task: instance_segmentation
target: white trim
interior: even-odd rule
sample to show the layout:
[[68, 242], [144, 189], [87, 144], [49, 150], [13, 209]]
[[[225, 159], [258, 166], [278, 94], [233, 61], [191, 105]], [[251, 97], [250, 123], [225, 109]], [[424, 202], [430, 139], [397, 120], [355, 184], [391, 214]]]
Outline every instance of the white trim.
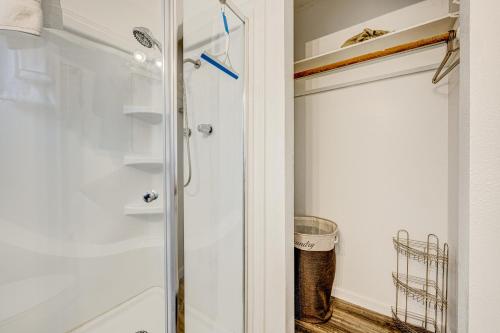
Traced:
[[264, 270], [263, 263], [265, 259], [264, 243], [263, 236], [265, 232], [264, 213], [265, 206], [263, 197], [264, 177], [263, 167], [264, 163], [263, 148], [265, 144], [264, 135], [257, 135], [255, 129], [264, 127], [265, 119], [263, 109], [263, 99], [257, 99], [258, 96], [263, 97], [264, 92], [258, 82], [259, 77], [256, 72], [262, 62], [256, 55], [256, 45], [261, 44], [263, 36], [257, 33], [262, 24], [262, 16], [255, 14], [255, 9], [247, 15], [249, 19], [249, 70], [248, 74], [249, 86], [247, 122], [247, 196], [246, 200], [247, 214], [247, 319], [247, 332], [258, 333], [264, 332]]
[[378, 75], [363, 79], [350, 81], [348, 82], [336, 84], [317, 89], [313, 89], [306, 92], [300, 92], [295, 95], [295, 97], [300, 97], [338, 89], [345, 88], [352, 86], [373, 82], [384, 80], [397, 77], [435, 70], [438, 66], [438, 64], [434, 64], [430, 65], [422, 66], [406, 70], [394, 71], [386, 74]]
[[294, 204], [293, 181], [293, 2], [286, 0], [255, 0], [247, 12], [250, 22], [249, 45], [249, 86], [247, 190], [248, 245], [247, 249], [248, 261], [248, 333], [294, 333], [293, 236], [293, 208]]
[[244, 84], [244, 107], [243, 124], [244, 138], [243, 142], [244, 160], [244, 185], [244, 217], [244, 291], [244, 332], [247, 333], [251, 332], [249, 329], [249, 278], [249, 263], [248, 246], [249, 242], [248, 235], [249, 231], [248, 220], [249, 222], [248, 213], [248, 158], [249, 154], [248, 147], [249, 120], [250, 104], [250, 81], [249, 77], [250, 73], [250, 58], [249, 54], [250, 50], [250, 19], [245, 16], [244, 24], [245, 32], [245, 53]]
[[378, 301], [341, 288], [336, 288], [335, 285], [332, 294], [335, 297], [348, 302], [362, 307], [367, 309], [384, 315], [391, 316], [391, 304], [385, 304]]

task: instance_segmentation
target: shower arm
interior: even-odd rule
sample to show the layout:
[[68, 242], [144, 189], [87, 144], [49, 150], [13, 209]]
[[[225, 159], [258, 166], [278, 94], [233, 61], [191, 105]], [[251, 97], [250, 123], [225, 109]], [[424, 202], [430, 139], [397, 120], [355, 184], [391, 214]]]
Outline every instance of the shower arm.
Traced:
[[184, 59], [183, 63], [186, 64], [184, 63], [189, 63], [193, 64], [196, 69], [200, 68], [201, 65], [201, 61], [199, 59], [195, 60], [190, 58], [185, 58], [187, 59]]

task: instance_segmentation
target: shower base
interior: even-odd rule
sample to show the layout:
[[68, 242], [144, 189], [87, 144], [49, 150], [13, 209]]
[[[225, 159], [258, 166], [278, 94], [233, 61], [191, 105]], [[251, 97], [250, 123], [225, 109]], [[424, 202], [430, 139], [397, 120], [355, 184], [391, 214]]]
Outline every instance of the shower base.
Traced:
[[134, 297], [105, 313], [69, 332], [72, 333], [100, 333], [121, 332], [134, 333], [138, 332], [145, 333], [164, 333], [164, 289], [159, 287], [153, 287]]

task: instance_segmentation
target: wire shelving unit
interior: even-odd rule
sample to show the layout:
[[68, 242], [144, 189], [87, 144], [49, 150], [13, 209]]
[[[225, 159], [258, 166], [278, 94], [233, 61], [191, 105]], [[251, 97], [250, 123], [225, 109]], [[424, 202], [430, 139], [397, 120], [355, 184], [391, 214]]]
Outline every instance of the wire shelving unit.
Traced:
[[[426, 241], [411, 240], [407, 230], [400, 230], [392, 240], [397, 254], [397, 267], [392, 276], [396, 289], [396, 303], [392, 311], [395, 324], [401, 332], [414, 333], [430, 332], [435, 333], [447, 333], [448, 279], [449, 246], [446, 242], [441, 247], [439, 239], [435, 234], [429, 234]], [[425, 266], [425, 276], [410, 275], [410, 260]], [[409, 310], [410, 300], [416, 301], [424, 306], [421, 314]]]

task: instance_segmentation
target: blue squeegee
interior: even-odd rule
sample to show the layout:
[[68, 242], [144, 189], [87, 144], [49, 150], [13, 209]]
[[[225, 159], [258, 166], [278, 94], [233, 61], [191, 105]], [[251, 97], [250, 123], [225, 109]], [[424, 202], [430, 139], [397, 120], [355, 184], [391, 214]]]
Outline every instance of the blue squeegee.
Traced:
[[232, 78], [237, 79], [239, 78], [239, 74], [232, 68], [218, 60], [218, 59], [209, 53], [205, 51], [201, 54], [201, 58], [218, 69], [232, 77]]
[[239, 79], [239, 74], [230, 66], [231, 62], [229, 58], [229, 54], [230, 34], [229, 26], [225, 12], [225, 3], [221, 9], [221, 15], [225, 34], [226, 38], [226, 48], [225, 53], [217, 56], [224, 56], [226, 57], [224, 61], [220, 61], [217, 57], [205, 51], [201, 54], [201, 58], [218, 69], [235, 79]]

